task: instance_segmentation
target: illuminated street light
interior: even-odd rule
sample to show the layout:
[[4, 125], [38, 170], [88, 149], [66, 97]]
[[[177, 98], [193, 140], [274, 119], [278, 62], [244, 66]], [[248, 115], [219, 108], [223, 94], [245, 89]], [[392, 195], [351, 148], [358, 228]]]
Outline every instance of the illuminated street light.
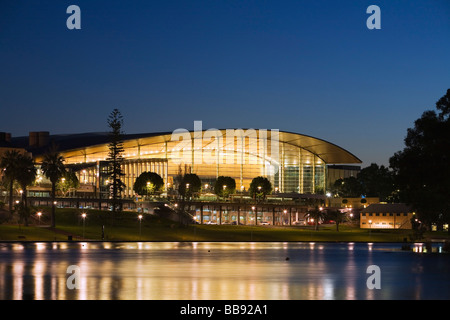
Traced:
[[83, 220], [83, 239], [85, 236], [85, 225], [86, 213], [82, 213], [81, 216]]
[[139, 223], [139, 234], [141, 240], [141, 223], [143, 216], [142, 215], [138, 215]]
[[254, 206], [252, 206], [252, 210], [254, 211], [255, 225], [256, 227], [257, 223], [257, 214], [256, 207]]
[[37, 212], [39, 224], [40, 226], [40, 218], [42, 214], [41, 212]]

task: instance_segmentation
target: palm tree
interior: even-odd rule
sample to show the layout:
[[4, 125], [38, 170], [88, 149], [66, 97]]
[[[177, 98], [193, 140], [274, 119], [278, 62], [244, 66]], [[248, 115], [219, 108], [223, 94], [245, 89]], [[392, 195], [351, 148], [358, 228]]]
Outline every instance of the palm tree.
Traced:
[[66, 171], [64, 164], [64, 157], [60, 153], [56, 151], [56, 148], [52, 148], [49, 152], [45, 154], [41, 166], [41, 168], [44, 174], [50, 181], [52, 185], [51, 194], [52, 203], [51, 222], [51, 227], [55, 227], [56, 223], [55, 204], [56, 190], [56, 186], [58, 182], [64, 175]]
[[[29, 213], [27, 201], [27, 186], [31, 184], [35, 180], [36, 174], [36, 168], [33, 159], [27, 155], [19, 155], [16, 163], [17, 167], [16, 178], [22, 189], [22, 201], [21, 208], [22, 208], [21, 212]], [[25, 214], [24, 219], [25, 217], [25, 225], [28, 225], [28, 214]]]
[[16, 178], [17, 172], [17, 163], [20, 155], [18, 151], [14, 150], [7, 150], [3, 156], [0, 161], [0, 166], [4, 171], [4, 176], [9, 184], [9, 210], [12, 214], [13, 206], [13, 185]]
[[307, 216], [308, 217], [313, 218], [315, 223], [315, 229], [317, 232], [318, 228], [318, 225], [320, 220], [324, 219], [325, 215], [325, 213], [321, 207], [315, 207], [317, 208], [308, 211]]
[[328, 212], [327, 215], [330, 220], [334, 220], [336, 225], [336, 231], [339, 231], [339, 224], [345, 221], [346, 221], [346, 213], [339, 210], [332, 210]]

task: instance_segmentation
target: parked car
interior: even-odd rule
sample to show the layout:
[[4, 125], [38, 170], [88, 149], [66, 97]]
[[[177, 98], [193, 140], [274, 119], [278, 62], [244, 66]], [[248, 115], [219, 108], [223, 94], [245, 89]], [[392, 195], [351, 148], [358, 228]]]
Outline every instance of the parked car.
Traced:
[[262, 225], [270, 225], [270, 223], [266, 221], [263, 221], [259, 224]]
[[293, 224], [296, 225], [306, 225], [306, 224], [305, 220], [297, 220], [299, 221], [294, 221]]

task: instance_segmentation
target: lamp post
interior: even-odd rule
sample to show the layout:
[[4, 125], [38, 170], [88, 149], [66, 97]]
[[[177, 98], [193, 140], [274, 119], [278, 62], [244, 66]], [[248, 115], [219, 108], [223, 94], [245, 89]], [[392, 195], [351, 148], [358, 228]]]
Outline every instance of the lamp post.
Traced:
[[142, 215], [138, 215], [139, 223], [139, 238], [141, 241], [141, 225], [142, 217], [143, 217]]
[[37, 212], [39, 224], [40, 226], [40, 218], [42, 214], [42, 212]]
[[83, 239], [85, 236], [85, 223], [86, 213], [82, 213], [81, 216], [83, 220]]
[[326, 206], [331, 207], [331, 197], [333, 195], [329, 192], [327, 192], [326, 195], [327, 200], [328, 204], [328, 205]]
[[189, 193], [189, 188], [190, 184], [188, 183], [186, 183], [186, 186], [185, 197], [188, 197]]
[[252, 206], [252, 208], [254, 215], [255, 223], [255, 227], [257, 224], [257, 214], [256, 207], [254, 206]]

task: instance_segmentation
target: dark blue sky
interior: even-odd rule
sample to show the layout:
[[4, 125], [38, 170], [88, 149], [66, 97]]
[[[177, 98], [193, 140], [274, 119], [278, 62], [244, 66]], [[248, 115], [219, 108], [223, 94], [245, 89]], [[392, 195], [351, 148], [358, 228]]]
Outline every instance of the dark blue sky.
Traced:
[[[352, 152], [364, 161], [363, 167], [371, 163], [388, 164], [389, 157], [402, 148], [406, 130], [450, 88], [450, 0], [398, 0], [282, 1], [167, 1], [99, 1], [36, 1], [2, 0], [0, 4], [0, 131], [9, 132], [14, 136], [28, 135], [29, 131], [49, 131], [53, 133], [70, 133], [107, 131], [106, 118], [113, 108], [120, 109], [124, 117], [126, 133], [172, 131], [178, 128], [193, 129], [193, 120], [203, 120], [203, 128], [239, 128], [278, 129], [311, 135], [334, 143]], [[81, 30], [70, 30], [66, 28], [67, 6], [77, 4], [81, 10]], [[366, 8], [373, 3], [381, 8], [381, 30], [368, 30]]]

